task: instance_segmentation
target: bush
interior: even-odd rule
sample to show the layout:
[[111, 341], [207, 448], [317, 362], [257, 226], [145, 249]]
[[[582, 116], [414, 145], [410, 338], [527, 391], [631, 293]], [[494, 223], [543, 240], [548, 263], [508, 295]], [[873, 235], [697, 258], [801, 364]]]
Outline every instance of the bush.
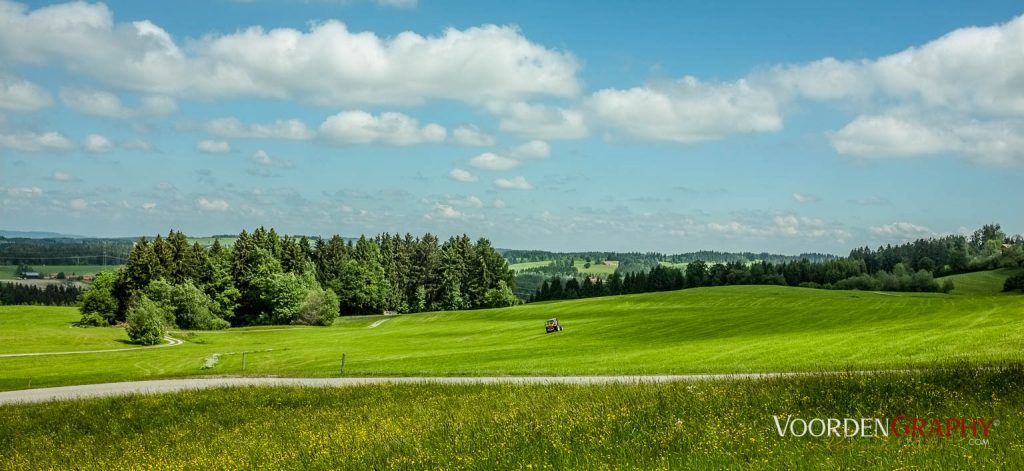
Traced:
[[73, 324], [77, 327], [108, 327], [110, 324], [106, 317], [96, 313], [90, 313], [88, 314], [83, 314], [80, 320]]
[[336, 294], [330, 289], [323, 289], [315, 288], [310, 290], [305, 301], [298, 309], [295, 321], [298, 324], [327, 326], [332, 324], [339, 314], [339, 300]]
[[947, 279], [943, 281], [941, 288], [941, 292], [944, 293], [948, 294], [949, 293], [955, 289], [954, 283], [951, 279]]
[[1015, 291], [1017, 290], [1024, 291], [1024, 273], [1021, 273], [1008, 278], [1004, 283], [1003, 290], [1005, 292]]
[[865, 274], [848, 278], [836, 282], [833, 286], [834, 289], [843, 290], [851, 290], [874, 291], [878, 289], [881, 284], [880, 282], [869, 275]]
[[134, 342], [144, 345], [155, 345], [161, 342], [165, 334], [167, 313], [164, 307], [150, 299], [145, 295], [141, 295], [132, 303], [126, 315], [127, 326], [126, 330], [130, 339]]
[[493, 288], [486, 291], [484, 298], [484, 303], [485, 307], [495, 308], [502, 307], [513, 306], [519, 303], [519, 300], [508, 286], [504, 280], [500, 280], [497, 288]]

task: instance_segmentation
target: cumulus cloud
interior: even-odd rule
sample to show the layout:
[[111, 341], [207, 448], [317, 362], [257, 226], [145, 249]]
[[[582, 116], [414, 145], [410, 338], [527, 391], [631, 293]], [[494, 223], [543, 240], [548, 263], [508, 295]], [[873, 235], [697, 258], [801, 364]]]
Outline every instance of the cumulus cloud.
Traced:
[[793, 200], [800, 204], [807, 203], [815, 203], [820, 201], [820, 197], [816, 195], [812, 194], [801, 193], [793, 193], [792, 196]]
[[1024, 163], [1024, 121], [1017, 120], [961, 121], [940, 120], [892, 115], [861, 116], [839, 130], [828, 135], [830, 142], [838, 153], [858, 157], [911, 157], [949, 153], [959, 154], [983, 164], [1003, 165]]
[[110, 118], [129, 118], [142, 116], [165, 115], [177, 111], [177, 104], [172, 98], [161, 96], [148, 96], [143, 98], [138, 107], [132, 108], [125, 106], [117, 95], [106, 91], [74, 88], [61, 88], [60, 93], [61, 102], [67, 107], [84, 114]]
[[782, 120], [775, 97], [770, 91], [754, 88], [742, 79], [736, 82], [708, 83], [688, 76], [678, 81], [654, 84], [625, 90], [615, 89], [604, 89], [593, 94], [588, 103], [595, 120], [638, 138], [688, 143], [718, 139], [737, 133], [772, 132], [782, 129]]
[[519, 166], [521, 162], [515, 159], [488, 152], [476, 156], [470, 159], [469, 164], [478, 168], [497, 171], [509, 170]]
[[280, 120], [264, 124], [258, 123], [246, 124], [237, 118], [231, 117], [212, 120], [205, 124], [204, 129], [209, 133], [217, 136], [229, 138], [274, 138], [294, 140], [304, 140], [312, 138], [314, 134], [304, 123], [296, 119]]
[[77, 199], [72, 199], [69, 203], [69, 208], [76, 210], [83, 210], [88, 207], [88, 203], [84, 199], [80, 198], [75, 198]]
[[205, 153], [214, 154], [227, 153], [231, 151], [231, 148], [229, 143], [225, 141], [213, 140], [203, 140], [196, 144], [196, 149]]
[[463, 145], [472, 146], [489, 146], [494, 144], [494, 138], [491, 136], [483, 132], [475, 125], [464, 125], [456, 128], [453, 132], [453, 137], [456, 142]]
[[566, 139], [579, 139], [587, 136], [589, 132], [585, 122], [584, 115], [580, 110], [539, 104], [532, 104], [521, 101], [513, 102], [493, 102], [488, 104], [488, 109], [498, 117], [500, 130], [530, 138], [551, 140]]
[[104, 153], [108, 152], [113, 148], [113, 144], [109, 139], [104, 136], [96, 134], [91, 134], [86, 137], [83, 147], [86, 151], [92, 153]]
[[546, 142], [539, 140], [533, 140], [518, 146], [512, 150], [511, 155], [516, 158], [521, 159], [544, 159], [550, 157], [551, 152], [550, 145]]
[[341, 112], [326, 119], [319, 128], [321, 137], [333, 142], [348, 144], [368, 144], [379, 143], [395, 145], [408, 145], [441, 142], [446, 138], [446, 128], [433, 123], [420, 127], [417, 120], [401, 113], [393, 112], [385, 112], [377, 116], [358, 110]]
[[449, 178], [456, 181], [466, 183], [470, 183], [479, 181], [479, 177], [466, 170], [458, 168], [453, 168], [449, 173]]
[[154, 202], [146, 202], [141, 205], [142, 209], [149, 211], [154, 210], [157, 206], [158, 205]]
[[261, 149], [255, 152], [250, 158], [251, 161], [263, 167], [291, 167], [292, 165], [290, 161], [272, 157], [265, 151]]
[[49, 94], [36, 84], [20, 78], [4, 75], [0, 75], [0, 109], [19, 112], [28, 112], [35, 111], [52, 105], [52, 99]]
[[0, 148], [5, 148], [27, 152], [61, 152], [73, 149], [75, 145], [71, 140], [57, 132], [52, 131], [43, 133], [25, 132], [13, 134], [0, 135]]
[[500, 189], [523, 190], [529, 190], [533, 188], [531, 184], [522, 176], [518, 176], [510, 179], [499, 178], [494, 181], [495, 186]]
[[229, 209], [229, 204], [223, 199], [209, 199], [204, 197], [197, 200], [197, 204], [200, 209], [206, 211], [222, 212]]
[[850, 233], [842, 227], [837, 225], [831, 225], [820, 219], [811, 217], [788, 214], [774, 214], [763, 218], [758, 216], [757, 220], [744, 222], [739, 221], [717, 222], [708, 223], [704, 226], [710, 233], [731, 237], [777, 237], [811, 239], [829, 238], [843, 244], [850, 237]]
[[33, 198], [41, 196], [44, 191], [38, 187], [32, 187], [13, 187], [6, 190], [7, 195], [11, 197], [18, 198]]
[[62, 171], [55, 171], [52, 176], [53, 180], [60, 182], [71, 182], [79, 180], [70, 173]]
[[907, 240], [912, 239], [930, 236], [934, 233], [927, 227], [907, 222], [896, 222], [879, 226], [871, 227], [870, 230], [876, 236], [888, 237]]
[[[579, 92], [578, 62], [572, 55], [531, 42], [516, 27], [487, 25], [460, 30], [451, 27], [432, 37], [406, 31], [386, 38], [371, 32], [353, 32], [343, 23], [334, 20], [314, 23], [307, 32], [289, 28], [267, 30], [260, 27], [245, 28], [228, 34], [207, 34], [183, 47], [165, 30], [149, 20], [117, 23], [107, 5], [76, 2], [30, 9], [22, 4], [6, 2], [0, 8], [4, 27], [0, 29], [0, 61], [9, 64], [34, 64], [59, 63], [78, 74], [88, 76], [110, 86], [153, 94], [202, 97], [253, 96], [296, 99], [326, 105], [381, 104], [415, 104], [438, 98], [477, 103], [495, 99], [512, 99], [535, 95], [573, 96]], [[381, 0], [408, 5], [410, 0]]]
[[462, 213], [450, 205], [442, 204], [435, 204], [432, 213], [427, 215], [428, 219], [436, 218], [445, 219], [460, 219], [464, 216]]

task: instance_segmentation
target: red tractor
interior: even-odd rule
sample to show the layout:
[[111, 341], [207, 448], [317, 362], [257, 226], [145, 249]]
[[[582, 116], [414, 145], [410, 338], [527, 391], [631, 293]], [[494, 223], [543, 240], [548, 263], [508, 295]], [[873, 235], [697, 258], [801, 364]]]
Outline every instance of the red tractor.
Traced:
[[561, 332], [564, 327], [558, 322], [557, 318], [552, 318], [546, 321], [546, 333]]

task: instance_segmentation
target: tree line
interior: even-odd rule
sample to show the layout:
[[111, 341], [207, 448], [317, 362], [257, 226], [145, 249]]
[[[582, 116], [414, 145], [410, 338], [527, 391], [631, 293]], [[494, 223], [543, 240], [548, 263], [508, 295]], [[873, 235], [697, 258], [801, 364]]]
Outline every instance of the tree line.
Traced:
[[[382, 234], [374, 238], [361, 237], [354, 241], [335, 236], [325, 240], [279, 236], [275, 230], [261, 227], [250, 233], [243, 230], [230, 248], [216, 240], [209, 248], [190, 242], [183, 232], [170, 231], [166, 237], [156, 236], [152, 241], [142, 238], [135, 243], [124, 266], [116, 272], [103, 272], [82, 296], [82, 324], [105, 325], [125, 322], [130, 325], [204, 329], [263, 324], [330, 324], [338, 315], [468, 309], [509, 306], [519, 302], [512, 292], [514, 281], [506, 262], [483, 237], [474, 243], [466, 234], [441, 242], [432, 233], [419, 237]], [[154, 328], [135, 335], [146, 342], [159, 342], [163, 334]]]
[[83, 291], [82, 289], [72, 284], [48, 284], [43, 287], [15, 282], [0, 282], [0, 305], [36, 305], [69, 306], [76, 305]]
[[[998, 224], [987, 224], [969, 236], [955, 235], [918, 240], [904, 244], [879, 247], [876, 251], [866, 247], [853, 249], [849, 256], [816, 262], [806, 259], [775, 263], [764, 261], [752, 263], [732, 262], [710, 264], [700, 260], [688, 263], [684, 269], [655, 265], [648, 269], [618, 271], [607, 279], [591, 276], [585, 278], [556, 276], [544, 280], [531, 296], [529, 301], [539, 301], [660, 291], [711, 286], [742, 285], [777, 285], [829, 289], [925, 292], [950, 292], [954, 285], [948, 280], [941, 284], [934, 280], [936, 276], [1007, 267], [1024, 267], [1024, 239], [1020, 236], [1008, 237]], [[1024, 290], [1024, 273], [1007, 279], [1004, 291]]]

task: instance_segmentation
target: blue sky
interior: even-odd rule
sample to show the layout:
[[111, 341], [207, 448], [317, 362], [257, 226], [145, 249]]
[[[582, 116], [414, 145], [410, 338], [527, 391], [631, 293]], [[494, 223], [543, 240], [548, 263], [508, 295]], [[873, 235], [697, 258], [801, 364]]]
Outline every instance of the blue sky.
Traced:
[[486, 236], [499, 247], [571, 250], [846, 252], [851, 248], [968, 231], [988, 222], [1000, 222], [1011, 233], [1024, 232], [1019, 205], [1024, 189], [1024, 20], [1019, 2], [863, 2], [827, 5], [822, 2], [600, 2], [446, 2], [427, 0], [219, 1], [64, 3], [0, 1], [0, 228], [109, 236], [152, 234], [174, 228], [194, 234], [234, 233], [263, 224], [296, 234], [404, 232]]

